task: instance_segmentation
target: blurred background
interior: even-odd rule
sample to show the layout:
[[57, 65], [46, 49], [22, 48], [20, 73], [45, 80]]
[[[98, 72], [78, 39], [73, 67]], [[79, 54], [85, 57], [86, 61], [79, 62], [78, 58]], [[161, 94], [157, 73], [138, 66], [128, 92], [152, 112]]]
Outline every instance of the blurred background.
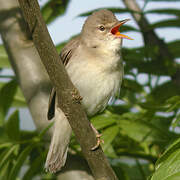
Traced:
[[[135, 40], [124, 40], [122, 52], [125, 69], [125, 74], [121, 90], [121, 94], [114, 99], [103, 113], [92, 118], [91, 120], [95, 127], [103, 134], [102, 138], [105, 142], [102, 146], [109, 160], [119, 179], [143, 180], [148, 178], [155, 180], [174, 180], [180, 179], [180, 166], [178, 162], [180, 151], [179, 126], [180, 116], [180, 16], [180, 1], [174, 0], [114, 0], [110, 1], [106, 0], [86, 1], [81, 0], [77, 1], [73, 0], [39, 0], [42, 14], [46, 22], [51, 37], [59, 52], [70, 38], [80, 33], [83, 24], [86, 18], [95, 10], [102, 8], [110, 9], [116, 15], [119, 20], [130, 18], [131, 20], [119, 30]], [[72, 172], [76, 174], [77, 179], [92, 179], [91, 173], [83, 159], [80, 148], [73, 135], [71, 142], [69, 155], [74, 161], [83, 161], [73, 166], [68, 165], [60, 175], [52, 175], [44, 172], [43, 165], [47, 151], [45, 145], [46, 141], [43, 137], [47, 130], [46, 115], [47, 104], [50, 85], [48, 78], [41, 70], [41, 65], [32, 66], [39, 57], [29, 45], [18, 45], [18, 39], [24, 36], [26, 30], [17, 25], [24, 23], [20, 14], [17, 1], [7, 0], [3, 0], [0, 10], [0, 31], [1, 35], [0, 56], [0, 155], [1, 160], [0, 164], [0, 178], [7, 179], [15, 178], [18, 179], [65, 179], [70, 180], [75, 177]], [[47, 81], [46, 85], [40, 82], [46, 82]], [[85, 163], [82, 168], [81, 163]], [[32, 148], [32, 144], [37, 144], [33, 147]]]

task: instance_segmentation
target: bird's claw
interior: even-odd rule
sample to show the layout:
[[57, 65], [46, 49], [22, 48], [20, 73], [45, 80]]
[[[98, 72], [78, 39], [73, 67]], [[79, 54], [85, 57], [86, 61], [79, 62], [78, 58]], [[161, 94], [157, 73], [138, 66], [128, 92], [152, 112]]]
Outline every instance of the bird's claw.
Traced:
[[71, 93], [74, 101], [77, 103], [81, 104], [82, 99], [83, 99], [80, 95], [77, 89], [75, 88], [74, 88]]
[[91, 148], [92, 151], [96, 150], [100, 145], [100, 143], [103, 143], [104, 145], [104, 140], [103, 140], [99, 138], [103, 135], [101, 134], [96, 134], [97, 141], [96, 145]]

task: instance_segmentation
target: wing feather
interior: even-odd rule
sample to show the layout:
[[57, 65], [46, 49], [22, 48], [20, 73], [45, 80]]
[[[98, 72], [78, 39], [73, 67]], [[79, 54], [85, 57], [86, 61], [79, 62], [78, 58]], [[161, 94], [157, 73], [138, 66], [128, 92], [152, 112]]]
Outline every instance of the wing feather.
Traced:
[[[79, 40], [80, 36], [78, 36], [72, 39], [72, 40], [68, 42], [62, 50], [60, 54], [60, 57], [62, 61], [65, 66], [67, 65], [71, 58], [73, 53], [78, 46], [79, 44]], [[47, 115], [49, 121], [50, 120], [55, 116], [55, 105], [56, 95], [56, 91], [54, 87], [53, 87], [51, 91], [49, 99], [48, 111]]]

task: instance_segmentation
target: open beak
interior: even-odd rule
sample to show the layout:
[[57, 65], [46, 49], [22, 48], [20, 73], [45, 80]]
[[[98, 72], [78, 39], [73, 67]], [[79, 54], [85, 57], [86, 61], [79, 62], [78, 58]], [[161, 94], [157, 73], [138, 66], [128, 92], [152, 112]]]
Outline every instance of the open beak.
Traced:
[[125, 23], [131, 19], [126, 19], [121, 21], [120, 21], [111, 29], [111, 33], [117, 37], [121, 38], [130, 39], [128, 40], [133, 40], [133, 39], [125, 35], [120, 33], [119, 28]]

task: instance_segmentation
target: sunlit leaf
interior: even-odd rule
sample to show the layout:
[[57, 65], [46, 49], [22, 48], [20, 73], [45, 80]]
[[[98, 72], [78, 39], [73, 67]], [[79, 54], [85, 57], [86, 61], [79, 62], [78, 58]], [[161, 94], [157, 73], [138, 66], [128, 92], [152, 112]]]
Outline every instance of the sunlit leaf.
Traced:
[[10, 162], [8, 162], [10, 161], [6, 162], [0, 172], [0, 178], [3, 179], [8, 179], [9, 169]]
[[170, 112], [176, 109], [180, 109], [180, 96], [176, 96], [176, 95], [172, 97], [167, 100], [166, 103], [168, 106], [167, 112]]
[[139, 113], [126, 113], [119, 117], [118, 125], [120, 129], [121, 134], [126, 135], [136, 141], [141, 142], [151, 142], [164, 143], [162, 144], [167, 143], [167, 141], [171, 139], [172, 135], [168, 132], [167, 132], [163, 129], [161, 129], [150, 122], [146, 121], [147, 120], [142, 119], [142, 117], [137, 114]]
[[16, 93], [13, 99], [12, 106], [15, 107], [27, 107], [27, 104], [23, 94], [22, 93], [21, 88], [20, 90], [19, 85], [16, 92]]
[[13, 144], [9, 142], [4, 143], [0, 144], [0, 149], [9, 147]]
[[[115, 149], [114, 149], [112, 144], [109, 144], [105, 151], [106, 156], [107, 156], [111, 158], [118, 158], [117, 154], [116, 153]], [[103, 147], [103, 144], [102, 145]]]
[[179, 139], [173, 143], [163, 154], [158, 161], [157, 160], [155, 172], [152, 177], [151, 180], [160, 180], [158, 179], [165, 180], [176, 180], [180, 179], [180, 144], [180, 139]]
[[102, 146], [105, 152], [108, 147], [112, 142], [117, 135], [119, 131], [119, 129], [117, 125], [115, 125], [110, 127], [105, 129], [105, 131], [103, 131], [102, 136], [103, 141], [104, 139], [104, 144], [102, 144]]
[[98, 115], [94, 117], [91, 119], [91, 122], [97, 130], [104, 128], [111, 125], [115, 123], [115, 120], [109, 116], [103, 115], [104, 116], [100, 115]]
[[21, 169], [24, 162], [27, 158], [29, 154], [32, 150], [34, 147], [33, 145], [30, 145], [28, 146], [22, 151], [13, 167], [11, 171], [8, 179], [10, 180], [14, 180], [14, 176], [15, 178], [19, 173], [20, 169]]
[[178, 114], [175, 118], [173, 122], [172, 121], [172, 126], [173, 128], [177, 127], [180, 122], [180, 114]]
[[12, 161], [11, 156], [14, 152], [14, 150], [15, 152], [18, 147], [19, 149], [19, 145], [14, 145], [10, 147], [3, 151], [0, 156], [1, 161], [0, 162], [0, 171], [6, 163], [11, 159]]

